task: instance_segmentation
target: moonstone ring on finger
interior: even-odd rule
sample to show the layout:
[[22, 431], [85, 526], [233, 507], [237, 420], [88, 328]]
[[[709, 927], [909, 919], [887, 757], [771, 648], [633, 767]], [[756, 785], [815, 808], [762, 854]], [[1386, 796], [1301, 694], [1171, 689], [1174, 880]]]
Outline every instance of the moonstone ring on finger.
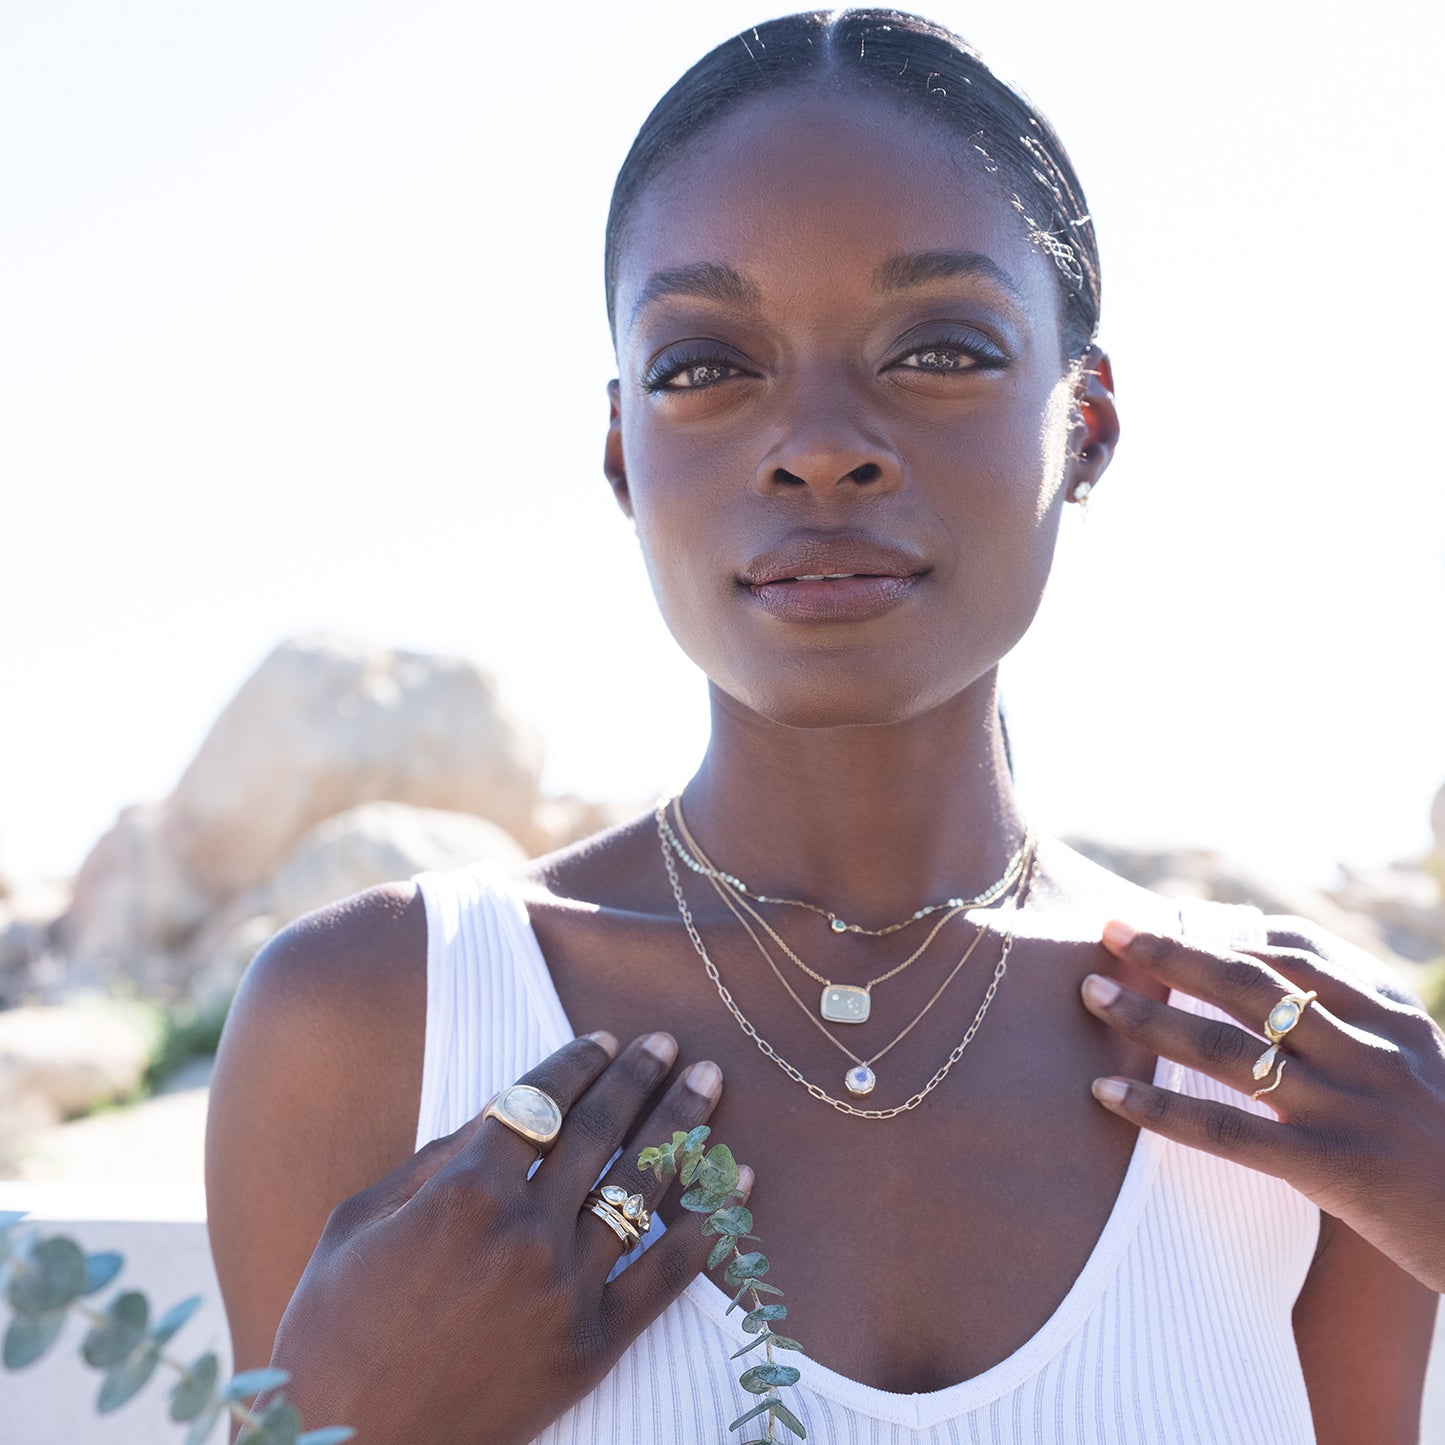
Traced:
[[[1282, 1073], [1283, 1060], [1280, 1047], [1283, 1039], [1298, 1023], [1305, 1009], [1317, 996], [1316, 991], [1287, 993], [1271, 1010], [1262, 1029], [1270, 1045], [1253, 1064], [1253, 1076], [1257, 1081], [1266, 1077], [1279, 1059]], [[1277, 1072], [1274, 1082], [1268, 1088], [1257, 1091], [1250, 1097], [1257, 1099], [1264, 1093], [1272, 1092], [1279, 1084], [1280, 1078]]]
[[519, 1083], [513, 1085], [497, 1094], [483, 1111], [483, 1119], [494, 1119], [535, 1146], [540, 1157], [550, 1149], [561, 1129], [562, 1115], [559, 1105], [545, 1092], [533, 1086]]

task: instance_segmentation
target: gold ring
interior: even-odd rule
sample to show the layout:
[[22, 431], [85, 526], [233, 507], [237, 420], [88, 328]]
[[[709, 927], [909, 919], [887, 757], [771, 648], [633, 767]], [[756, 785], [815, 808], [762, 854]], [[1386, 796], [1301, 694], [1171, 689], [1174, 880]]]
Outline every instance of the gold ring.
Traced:
[[[1256, 1101], [1264, 1095], [1271, 1093], [1280, 1086], [1284, 1067], [1288, 1060], [1288, 1056], [1280, 1055], [1278, 1059], [1278, 1064], [1273, 1082], [1251, 1094], [1251, 1099]], [[1264, 1077], [1256, 1067], [1256, 1078]], [[1273, 1046], [1269, 1053], [1277, 1052], [1277, 1046]]]
[[533, 1086], [517, 1083], [502, 1091], [491, 1100], [483, 1111], [483, 1119], [494, 1119], [536, 1147], [539, 1157], [550, 1149], [561, 1129], [562, 1115], [559, 1105], [545, 1092]]
[[1288, 993], [1272, 1008], [1266, 1020], [1263, 1031], [1271, 1044], [1277, 1045], [1298, 1023], [1306, 1007], [1318, 997], [1316, 991]]
[[[1306, 1007], [1318, 997], [1315, 991], [1289, 993], [1272, 1008], [1262, 1029], [1270, 1045], [1253, 1064], [1253, 1077], [1257, 1080], [1265, 1079], [1279, 1059], [1281, 1072], [1284, 1060], [1281, 1049], [1282, 1040], [1297, 1025]], [[1254, 1099], [1277, 1088], [1280, 1080], [1278, 1072], [1273, 1083], [1250, 1096]]]
[[630, 1250], [650, 1228], [651, 1217], [641, 1194], [629, 1194], [627, 1190], [615, 1185], [605, 1185], [590, 1192], [586, 1200], [586, 1207], [609, 1225]]

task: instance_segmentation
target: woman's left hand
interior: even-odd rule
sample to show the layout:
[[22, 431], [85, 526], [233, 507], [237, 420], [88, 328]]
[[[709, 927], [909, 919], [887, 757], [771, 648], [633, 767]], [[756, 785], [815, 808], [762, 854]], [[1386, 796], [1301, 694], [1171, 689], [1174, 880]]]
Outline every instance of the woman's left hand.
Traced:
[[[1246, 1026], [1191, 1015], [1097, 974], [1083, 981], [1084, 1003], [1095, 1016], [1149, 1049], [1249, 1095], [1276, 1079], [1279, 1086], [1264, 1096], [1276, 1120], [1221, 1102], [1194, 1099], [1133, 1079], [1096, 1079], [1093, 1093], [1113, 1113], [1174, 1140], [1286, 1180], [1430, 1288], [1445, 1293], [1445, 1033], [1374, 959], [1299, 919], [1273, 918], [1269, 946], [1205, 947], [1168, 935], [1140, 932], [1116, 919], [1104, 928], [1103, 943], [1110, 952], [1171, 987], [1216, 1006]], [[1251, 1071], [1268, 1043], [1255, 1033], [1287, 993], [1317, 994], [1280, 1045], [1287, 1067], [1258, 1081]]]

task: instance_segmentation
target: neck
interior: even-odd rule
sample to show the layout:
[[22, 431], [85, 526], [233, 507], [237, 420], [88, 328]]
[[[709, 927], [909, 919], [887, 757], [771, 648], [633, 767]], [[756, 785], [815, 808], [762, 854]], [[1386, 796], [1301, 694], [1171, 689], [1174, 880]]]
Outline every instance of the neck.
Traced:
[[874, 923], [948, 897], [977, 894], [1000, 877], [1022, 839], [1025, 825], [1012, 789], [997, 711], [996, 670], [926, 715], [899, 723], [819, 729], [792, 728], [769, 722], [713, 688], [711, 741], [702, 765], [682, 796], [689, 826], [715, 865], [739, 876], [757, 891], [789, 893]]

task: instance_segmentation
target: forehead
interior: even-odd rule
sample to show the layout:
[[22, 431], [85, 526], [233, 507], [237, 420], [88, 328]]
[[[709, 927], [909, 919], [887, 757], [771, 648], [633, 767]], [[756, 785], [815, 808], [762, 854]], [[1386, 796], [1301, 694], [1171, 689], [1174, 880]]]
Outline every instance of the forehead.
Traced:
[[1013, 300], [1038, 325], [1057, 318], [1057, 288], [1049, 262], [1030, 239], [1027, 222], [1008, 200], [1010, 189], [957, 130], [907, 111], [891, 96], [806, 90], [755, 97], [713, 123], [653, 178], [635, 205], [622, 246], [616, 299], [620, 341], [630, 329], [651, 276], [708, 264], [731, 268], [755, 282], [764, 301], [822, 290], [837, 299], [871, 283], [890, 259], [911, 254], [972, 253], [988, 258], [1012, 282]]

